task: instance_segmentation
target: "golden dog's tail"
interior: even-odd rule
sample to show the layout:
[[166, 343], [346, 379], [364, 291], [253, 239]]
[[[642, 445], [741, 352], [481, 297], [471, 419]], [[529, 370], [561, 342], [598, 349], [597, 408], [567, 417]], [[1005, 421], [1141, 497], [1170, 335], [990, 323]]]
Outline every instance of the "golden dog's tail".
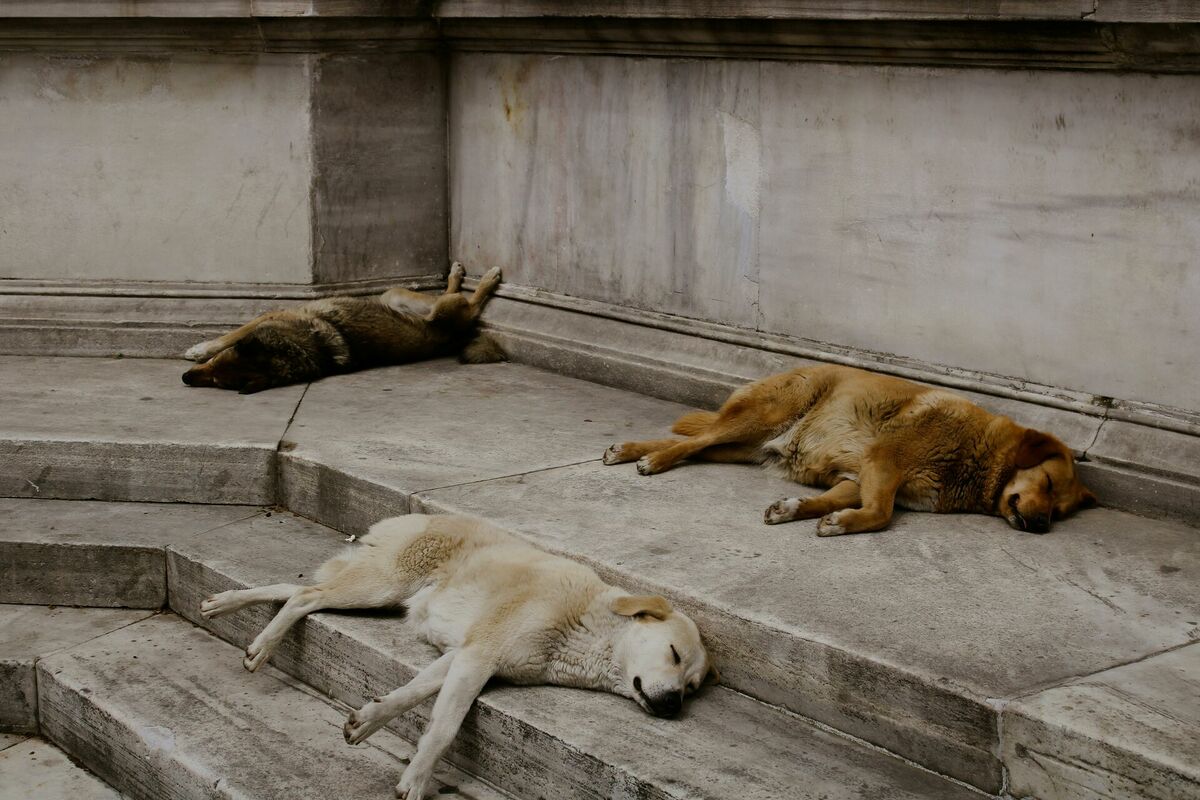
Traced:
[[713, 424], [718, 419], [718, 413], [709, 411], [694, 411], [684, 415], [675, 422], [672, 428], [672, 432], [685, 436], [692, 436], [700, 434]]

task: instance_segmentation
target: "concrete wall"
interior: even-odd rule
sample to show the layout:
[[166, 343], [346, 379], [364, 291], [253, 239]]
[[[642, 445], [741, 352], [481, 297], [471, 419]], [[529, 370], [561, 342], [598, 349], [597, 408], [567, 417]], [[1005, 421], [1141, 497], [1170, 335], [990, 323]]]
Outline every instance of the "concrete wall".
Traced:
[[178, 54], [168, 57], [80, 57], [0, 53], [0, 278], [102, 279], [308, 283], [312, 277], [309, 191], [312, 178], [309, 111], [309, 55]]
[[1094, 394], [1200, 410], [1200, 313], [1200, 115], [1200, 81], [1195, 76], [859, 66], [740, 60], [694, 60], [462, 53], [452, 58], [450, 97], [451, 255], [478, 267], [503, 263], [508, 281], [561, 293], [999, 374]]

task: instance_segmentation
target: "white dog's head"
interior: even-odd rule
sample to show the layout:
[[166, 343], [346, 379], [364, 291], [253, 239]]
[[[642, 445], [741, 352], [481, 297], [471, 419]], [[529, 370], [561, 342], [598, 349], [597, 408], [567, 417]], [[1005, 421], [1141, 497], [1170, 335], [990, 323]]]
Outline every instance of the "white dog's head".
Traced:
[[673, 717], [681, 710], [683, 697], [696, 691], [707, 679], [715, 680], [717, 676], [694, 622], [684, 614], [674, 611], [670, 603], [661, 596], [617, 596], [609, 607], [615, 614], [628, 619], [613, 641], [613, 657], [621, 672], [621, 678], [614, 691], [633, 700], [647, 712], [662, 717]]

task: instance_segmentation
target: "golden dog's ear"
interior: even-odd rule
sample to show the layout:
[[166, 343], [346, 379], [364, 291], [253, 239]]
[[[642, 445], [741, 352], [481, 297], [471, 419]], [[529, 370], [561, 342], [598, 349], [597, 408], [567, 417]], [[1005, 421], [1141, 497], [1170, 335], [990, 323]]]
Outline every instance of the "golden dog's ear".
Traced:
[[640, 618], [648, 617], [660, 620], [664, 620], [672, 613], [673, 609], [669, 601], [659, 595], [647, 596], [636, 596], [629, 595], [615, 598], [609, 607], [614, 613], [622, 616]]
[[1017, 469], [1028, 469], [1036, 466], [1053, 457], [1063, 455], [1063, 445], [1055, 438], [1042, 432], [1031, 429], [1026, 429], [1016, 450], [1015, 465]]

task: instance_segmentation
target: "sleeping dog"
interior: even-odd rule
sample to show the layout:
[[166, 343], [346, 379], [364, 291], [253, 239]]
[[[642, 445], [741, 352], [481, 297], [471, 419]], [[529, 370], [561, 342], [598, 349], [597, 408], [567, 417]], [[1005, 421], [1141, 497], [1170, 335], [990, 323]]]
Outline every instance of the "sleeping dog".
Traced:
[[466, 517], [411, 515], [384, 520], [373, 526], [359, 545], [319, 567], [314, 587], [286, 584], [222, 592], [200, 603], [201, 615], [210, 618], [264, 602], [285, 602], [281, 610], [246, 650], [244, 665], [253, 672], [271, 656], [289, 628], [309, 613], [323, 609], [383, 608], [405, 605], [423, 637], [445, 653], [405, 685], [351, 713], [343, 729], [346, 742], [359, 744], [392, 719], [437, 694], [431, 721], [396, 789], [398, 798], [423, 799], [437, 761], [451, 744], [471, 704], [492, 676], [518, 684], [553, 684], [607, 691], [630, 698], [651, 715], [670, 717], [679, 713], [684, 698], [715, 673], [695, 624], [661, 596], [636, 596], [601, 581], [591, 569], [568, 559], [547, 554], [482, 521]]
[[975, 512], [1002, 516], [1015, 529], [1045, 534], [1052, 521], [1096, 502], [1076, 474], [1072, 451], [1055, 436], [1021, 426], [1006, 417], [994, 415], [954, 393], [848, 367], [823, 364], [772, 376], [736, 390], [718, 412], [694, 411], [677, 420], [672, 431], [687, 437], [615, 444], [603, 455], [606, 465], [637, 460], [637, 471], [645, 476], [664, 471], [683, 459], [770, 464], [797, 482], [829, 488], [824, 494], [810, 499], [786, 498], [767, 508], [763, 520], [769, 524], [819, 517], [817, 535], [825, 536], [881, 530], [889, 524], [895, 506], [933, 512]]
[[244, 394], [371, 367], [406, 363], [457, 354], [464, 363], [483, 363], [502, 360], [505, 356], [493, 339], [476, 329], [484, 305], [501, 280], [499, 267], [487, 271], [470, 299], [459, 293], [465, 270], [456, 262], [451, 269], [446, 292], [437, 298], [402, 288], [390, 289], [378, 297], [339, 297], [311, 301], [292, 309], [265, 313], [227, 335], [197, 344], [184, 353], [186, 358], [202, 363], [186, 371], [181, 378], [186, 385], [234, 389]]

